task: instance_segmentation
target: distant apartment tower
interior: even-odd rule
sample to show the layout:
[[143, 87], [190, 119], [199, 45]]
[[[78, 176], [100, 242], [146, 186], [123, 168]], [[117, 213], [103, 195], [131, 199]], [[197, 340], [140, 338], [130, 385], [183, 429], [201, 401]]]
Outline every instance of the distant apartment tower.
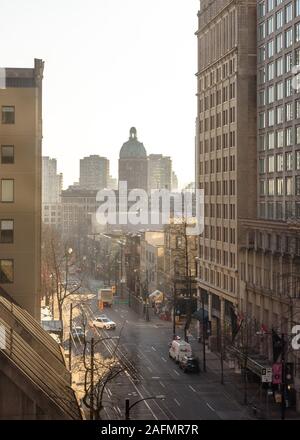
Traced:
[[47, 204], [54, 203], [59, 203], [62, 189], [63, 181], [63, 174], [57, 174], [57, 159], [52, 159], [48, 157], [43, 157], [42, 160], [42, 202]]
[[259, 159], [258, 163], [259, 183], [258, 187], [259, 217], [263, 219], [276, 220], [289, 219], [295, 217], [300, 219], [300, 106], [299, 83], [297, 91], [296, 73], [293, 68], [300, 65], [300, 1], [282, 0], [284, 1], [262, 1], [258, 3], [258, 155]]
[[108, 187], [109, 175], [109, 159], [96, 155], [91, 155], [80, 160], [80, 187], [83, 188], [93, 190], [100, 190], [104, 189]]
[[42, 137], [42, 97], [43, 61], [36, 59], [34, 68], [5, 68], [5, 84], [0, 85], [0, 109], [1, 113], [0, 128], [0, 145], [1, 149], [0, 164], [0, 286], [17, 302], [37, 319], [40, 320], [40, 284], [41, 262], [41, 211], [42, 189], [41, 181], [42, 163], [41, 151]]
[[130, 135], [128, 141], [124, 143], [120, 151], [119, 164], [119, 183], [123, 181], [127, 182], [128, 190], [137, 189], [144, 189], [146, 192], [148, 189], [148, 162], [147, 153], [143, 143], [139, 142], [137, 136], [137, 130], [133, 126], [130, 130]]
[[149, 186], [149, 190], [162, 189], [166, 189], [171, 191], [172, 187], [172, 161], [170, 157], [167, 157], [160, 154], [150, 154], [148, 157], [148, 172]]
[[239, 218], [253, 218], [256, 213], [256, 46], [256, 1], [242, 0], [235, 2], [228, 0], [202, 0], [200, 4], [198, 39], [198, 106], [196, 152], [196, 187], [205, 190], [205, 229], [199, 240], [199, 267], [198, 286], [199, 292], [208, 306], [209, 317], [212, 321], [213, 331], [229, 317], [231, 306], [239, 302], [238, 277], [238, 254], [240, 235]]
[[178, 181], [178, 179], [176, 174], [173, 170], [172, 172], [172, 191], [177, 191], [179, 186]]

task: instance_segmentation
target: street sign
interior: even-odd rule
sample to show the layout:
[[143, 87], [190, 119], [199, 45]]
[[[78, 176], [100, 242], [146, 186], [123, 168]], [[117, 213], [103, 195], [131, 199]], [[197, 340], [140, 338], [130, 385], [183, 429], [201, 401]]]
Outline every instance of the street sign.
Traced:
[[262, 371], [261, 375], [262, 379], [262, 383], [272, 383], [272, 378], [273, 374], [272, 372], [272, 368], [263, 368]]

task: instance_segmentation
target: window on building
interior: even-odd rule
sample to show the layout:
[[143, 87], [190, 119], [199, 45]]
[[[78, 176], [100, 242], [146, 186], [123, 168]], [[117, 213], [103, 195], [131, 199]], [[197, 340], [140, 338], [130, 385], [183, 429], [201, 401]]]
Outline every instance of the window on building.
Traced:
[[286, 177], [286, 195], [289, 196], [293, 195], [293, 178], [291, 177]]
[[295, 168], [296, 170], [300, 170], [300, 150], [298, 151], [296, 151], [295, 156]]
[[285, 109], [286, 121], [291, 121], [293, 118], [293, 104], [294, 103], [290, 102], [286, 104]]
[[276, 193], [278, 196], [282, 196], [283, 194], [283, 179], [281, 178], [277, 178], [276, 181]]
[[268, 179], [268, 195], [270, 196], [274, 196], [275, 192], [275, 190], [274, 179]]
[[295, 193], [298, 197], [300, 194], [300, 176], [296, 176], [295, 181]]
[[275, 162], [273, 154], [272, 156], [268, 156], [268, 171], [269, 173], [273, 173], [274, 171], [275, 165], [274, 167]]
[[2, 106], [2, 124], [14, 124], [15, 122], [15, 107], [13, 106]]
[[288, 73], [291, 71], [293, 64], [292, 58], [292, 54], [291, 52], [285, 55], [285, 72]]
[[283, 154], [277, 154], [276, 157], [276, 171], [278, 172], [283, 171]]
[[287, 152], [289, 153], [286, 153], [285, 157], [286, 171], [292, 171], [293, 169], [293, 153], [291, 152]]
[[292, 144], [292, 129], [293, 128], [289, 127], [287, 128], [286, 129], [286, 146], [291, 146]]
[[2, 145], [1, 148], [1, 164], [13, 164], [14, 162], [14, 146], [10, 145]]
[[276, 144], [277, 148], [282, 148], [284, 145], [284, 134], [283, 130], [278, 130], [276, 134]]
[[0, 243], [13, 243], [14, 237], [14, 224], [13, 220], [0, 220]]
[[293, 43], [293, 28], [290, 28], [285, 31], [285, 46], [286, 48], [290, 47]]
[[0, 283], [7, 284], [13, 283], [14, 281], [14, 265], [13, 260], [7, 259], [0, 259]]
[[282, 34], [278, 34], [280, 35], [277, 35], [275, 40], [276, 52], [279, 53], [283, 48], [283, 38]]
[[285, 6], [285, 23], [287, 23], [291, 21], [293, 17], [293, 5], [291, 1], [290, 3]]
[[14, 180], [12, 179], [1, 179], [1, 202], [14, 202]]

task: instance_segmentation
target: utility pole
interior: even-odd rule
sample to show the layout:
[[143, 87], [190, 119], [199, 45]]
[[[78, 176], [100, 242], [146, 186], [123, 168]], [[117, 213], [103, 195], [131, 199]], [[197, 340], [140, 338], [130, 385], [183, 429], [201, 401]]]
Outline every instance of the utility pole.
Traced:
[[281, 420], [285, 420], [285, 410], [286, 406], [285, 397], [285, 373], [285, 336], [283, 332], [281, 337], [282, 347], [282, 387], [281, 406]]
[[173, 339], [177, 338], [176, 337], [176, 302], [177, 298], [176, 291], [176, 279], [174, 279], [173, 296]]
[[91, 376], [90, 395], [90, 420], [93, 420], [94, 416], [94, 338], [92, 338], [91, 341], [91, 345], [90, 364]]
[[203, 372], [206, 372], [206, 329], [204, 311], [204, 294], [203, 291], [201, 296], [202, 298], [202, 327], [203, 339], [202, 344], [203, 342]]
[[69, 330], [69, 369], [71, 373], [72, 365], [72, 329], [73, 311], [73, 305], [71, 302], [70, 307], [70, 313]]

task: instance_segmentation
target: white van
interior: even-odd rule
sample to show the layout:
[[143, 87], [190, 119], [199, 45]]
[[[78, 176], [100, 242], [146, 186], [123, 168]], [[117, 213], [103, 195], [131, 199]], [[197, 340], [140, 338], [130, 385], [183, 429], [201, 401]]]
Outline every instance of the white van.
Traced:
[[176, 361], [176, 362], [180, 362], [184, 356], [188, 357], [192, 356], [192, 350], [190, 344], [185, 341], [181, 340], [173, 340], [170, 346], [169, 353], [169, 357]]

